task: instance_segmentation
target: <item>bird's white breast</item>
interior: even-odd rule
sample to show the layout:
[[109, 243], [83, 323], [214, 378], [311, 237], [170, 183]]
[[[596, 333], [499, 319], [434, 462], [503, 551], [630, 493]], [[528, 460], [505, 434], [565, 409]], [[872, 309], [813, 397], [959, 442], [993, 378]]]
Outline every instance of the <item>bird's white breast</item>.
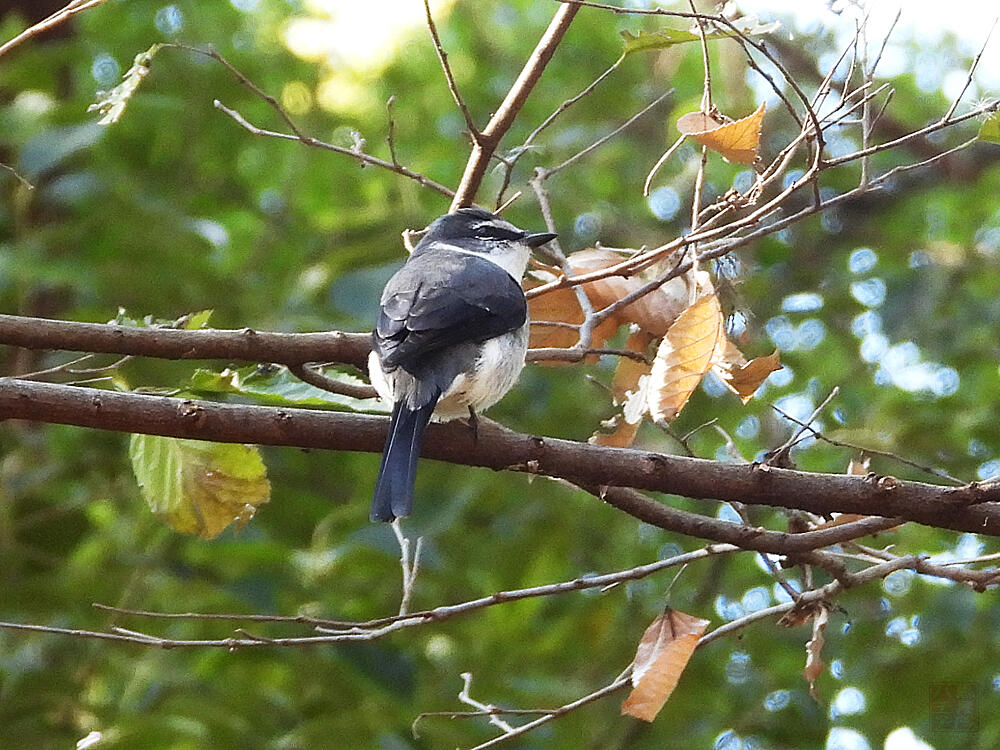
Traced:
[[[469, 371], [459, 374], [441, 396], [433, 416], [436, 421], [446, 421], [469, 416], [470, 407], [477, 412], [484, 411], [500, 400], [515, 384], [524, 366], [528, 340], [529, 325], [527, 321], [521, 328], [483, 342], [473, 367]], [[413, 377], [400, 367], [389, 373], [384, 372], [376, 352], [372, 351], [369, 357], [369, 373], [371, 382], [383, 402], [390, 404], [413, 387]]]
[[486, 410], [500, 400], [515, 384], [524, 366], [528, 339], [528, 321], [521, 328], [483, 342], [476, 364], [471, 372], [460, 374], [442, 396], [434, 413], [434, 418], [443, 421], [469, 416], [469, 407], [478, 412]]

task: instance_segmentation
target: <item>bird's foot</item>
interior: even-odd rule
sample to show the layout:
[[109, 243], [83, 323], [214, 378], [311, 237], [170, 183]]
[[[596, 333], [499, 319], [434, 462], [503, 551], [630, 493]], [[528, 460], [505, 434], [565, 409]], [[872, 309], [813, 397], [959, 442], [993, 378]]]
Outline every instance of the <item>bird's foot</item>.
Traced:
[[466, 423], [472, 432], [473, 442], [478, 442], [479, 422], [479, 418], [472, 406], [468, 407], [469, 413], [469, 417]]

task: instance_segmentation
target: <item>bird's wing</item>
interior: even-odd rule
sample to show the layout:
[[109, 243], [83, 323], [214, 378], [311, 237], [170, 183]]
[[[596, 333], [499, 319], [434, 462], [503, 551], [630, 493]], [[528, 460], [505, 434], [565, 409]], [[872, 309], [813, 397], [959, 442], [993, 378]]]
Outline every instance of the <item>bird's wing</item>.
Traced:
[[411, 372], [420, 368], [423, 359], [445, 347], [462, 343], [483, 341], [520, 328], [526, 320], [527, 312], [525, 298], [519, 284], [502, 268], [482, 257], [448, 250], [413, 255], [392, 278], [384, 290], [373, 339], [373, 346], [386, 370], [401, 367]]

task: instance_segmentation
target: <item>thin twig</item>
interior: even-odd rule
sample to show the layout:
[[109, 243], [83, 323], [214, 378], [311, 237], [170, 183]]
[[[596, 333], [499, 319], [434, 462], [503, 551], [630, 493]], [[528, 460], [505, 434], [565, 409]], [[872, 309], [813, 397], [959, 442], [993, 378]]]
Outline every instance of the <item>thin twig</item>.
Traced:
[[73, 16], [102, 4], [106, 0], [73, 0], [61, 9], [35, 24], [0, 46], [0, 56], [1, 56], [28, 39], [49, 30], [67, 20]]
[[648, 197], [651, 183], [655, 175], [661, 167], [680, 146], [684, 142], [685, 136], [681, 135], [660, 157], [649, 171], [644, 182], [642, 193], [644, 197]]
[[708, 147], [703, 145], [701, 151], [700, 158], [695, 180], [692, 200], [691, 215], [691, 232], [698, 230], [698, 222], [701, 209], [702, 195], [708, 156]]
[[525, 599], [551, 596], [596, 588], [601, 589], [625, 582], [644, 579], [661, 571], [711, 557], [741, 552], [738, 546], [726, 544], [711, 544], [699, 549], [623, 570], [521, 589], [509, 590], [455, 604], [444, 605], [428, 610], [417, 611], [365, 621], [343, 621], [300, 615], [223, 614], [215, 613], [171, 613], [116, 607], [95, 603], [94, 608], [119, 614], [156, 619], [181, 620], [214, 620], [268, 623], [293, 623], [325, 628], [355, 631], [372, 630], [403, 621], [438, 622], [485, 608]]
[[514, 728], [507, 722], [502, 719], [495, 710], [496, 707], [490, 704], [485, 704], [471, 697], [470, 693], [472, 677], [471, 673], [467, 672], [460, 675], [463, 682], [463, 687], [458, 696], [459, 701], [468, 705], [472, 706], [482, 712], [489, 717], [489, 722], [497, 727], [506, 734], [510, 734], [514, 732]]
[[406, 177], [447, 197], [452, 197], [455, 193], [443, 185], [408, 168], [353, 149], [331, 144], [309, 136], [284, 133], [258, 127], [249, 122], [238, 112], [226, 106], [216, 99], [213, 103], [215, 107], [229, 116], [242, 127], [253, 135], [269, 137], [299, 142], [306, 146], [329, 151], [351, 157], [363, 164], [376, 166]]
[[363, 151], [363, 141], [355, 135], [355, 146], [347, 148], [324, 142], [306, 134], [301, 130], [288, 112], [275, 97], [263, 90], [237, 68], [224, 56], [212, 47], [200, 47], [177, 43], [164, 43], [162, 47], [182, 50], [214, 59], [232, 73], [238, 81], [269, 106], [291, 130], [292, 134], [282, 133], [261, 128], [252, 124], [238, 112], [225, 106], [217, 98], [213, 102], [215, 107], [229, 116], [251, 134], [289, 140], [295, 140], [307, 146], [327, 150], [353, 158], [362, 164], [376, 166], [409, 178], [449, 198], [455, 194], [450, 189], [422, 175], [399, 164], [396, 158], [393, 144], [394, 132], [391, 109], [392, 97], [387, 104], [389, 119], [389, 142], [391, 162], [369, 155]]
[[658, 97], [645, 107], [612, 131], [556, 166], [541, 170], [544, 180], [548, 178], [576, 162], [625, 130], [673, 94], [673, 88]]
[[604, 80], [619, 67], [627, 56], [623, 53], [614, 63], [578, 94], [562, 102], [525, 140], [521, 145], [511, 150], [510, 154], [504, 162], [505, 172], [503, 181], [497, 197], [498, 204], [502, 201], [504, 193], [509, 185], [514, 167], [524, 154], [528, 153], [537, 137], [559, 116], [577, 102], [588, 95]]
[[[801, 435], [807, 430], [812, 431], [811, 424], [839, 393], [839, 386], [835, 386], [819, 406], [816, 407], [810, 417], [806, 420], [804, 425], [796, 420], [799, 426], [785, 442], [777, 448], [768, 452], [769, 457], [768, 462], [774, 459], [783, 456], [798, 440]], [[773, 408], [783, 414], [775, 405], [769, 404]]]
[[0, 168], [9, 173], [20, 183], [29, 190], [35, 190], [34, 185], [24, 177], [15, 169], [9, 165], [0, 162]]
[[473, 202], [489, 163], [501, 140], [510, 128], [562, 39], [579, 9], [573, 5], [561, 5], [556, 11], [553, 18], [515, 82], [474, 145], [459, 186], [454, 195], [451, 206], [452, 211]]
[[581, 707], [613, 693], [628, 685], [629, 679], [627, 674], [618, 678], [610, 684], [576, 700], [566, 704], [535, 720], [527, 723], [472, 748], [469, 750], [484, 750], [523, 735], [555, 719], [565, 715]]
[[395, 121], [393, 112], [395, 101], [395, 95], [388, 97], [386, 104], [387, 122], [387, 135], [386, 140], [390, 155], [391, 163], [395, 166], [399, 166], [399, 162], [397, 156], [395, 146]]
[[967, 482], [951, 475], [945, 471], [921, 464], [894, 453], [857, 444], [833, 439], [816, 429], [810, 424], [803, 422], [788, 414], [772, 403], [771, 408], [778, 412], [782, 417], [799, 425], [810, 432], [816, 438], [831, 445], [856, 450], [860, 452], [893, 460], [937, 477], [948, 480], [958, 486], [965, 486]]
[[400, 548], [400, 561], [402, 572], [402, 592], [399, 613], [401, 617], [407, 615], [412, 597], [414, 587], [419, 568], [419, 561], [423, 538], [418, 536], [411, 560], [410, 549], [410, 540], [403, 534], [399, 518], [393, 520], [391, 526]]
[[869, 70], [870, 75], [873, 77], [880, 63], [889, 40], [897, 26], [902, 14], [902, 8], [899, 8], [887, 32], [883, 38], [880, 48]]
[[[714, 107], [712, 100], [711, 73], [709, 52], [706, 33], [704, 25], [704, 21], [700, 16], [696, 16], [696, 22], [703, 60], [704, 77], [703, 78], [703, 92], [701, 104], [701, 112], [708, 114], [712, 114]], [[693, 0], [688, 0], [688, 3], [693, 13], [698, 14]]]
[[374, 388], [368, 385], [344, 382], [328, 376], [313, 367], [311, 363], [289, 365], [288, 368], [291, 373], [304, 382], [329, 392], [357, 399], [370, 399], [375, 398], [379, 395]]
[[996, 27], [1000, 16], [993, 19], [993, 21], [985, 36], [983, 43], [972, 62], [968, 71], [966, 79], [962, 88], [951, 104], [943, 119], [947, 122], [952, 117], [965, 93], [971, 84], [976, 70], [983, 55], [987, 47], [992, 34]]
[[613, 356], [629, 358], [647, 364], [651, 364], [653, 358], [643, 353], [628, 349], [623, 349], [599, 347], [591, 347], [583, 348], [578, 345], [570, 348], [549, 347], [529, 349], [525, 360], [529, 362], [549, 361], [578, 362], [592, 356]]
[[[535, 174], [529, 183], [536, 195], [542, 215], [548, 230], [554, 234], [557, 230], [548, 197], [548, 193], [544, 186], [543, 169], [535, 169]], [[562, 250], [561, 244], [557, 237], [547, 243], [547, 250], [565, 276], [571, 275], [573, 270], [568, 260]], [[574, 295], [586, 321], [593, 316], [593, 306], [583, 286], [579, 286], [574, 289]], [[589, 348], [591, 342], [589, 334], [581, 326], [579, 339], [577, 347], [582, 349]]]
[[433, 41], [434, 47], [443, 70], [449, 90], [465, 121], [470, 135], [474, 143], [479, 143], [480, 133], [465, 102], [460, 93], [449, 63], [447, 55], [440, 40], [430, 7], [429, 0], [424, 0], [424, 5], [427, 25]]

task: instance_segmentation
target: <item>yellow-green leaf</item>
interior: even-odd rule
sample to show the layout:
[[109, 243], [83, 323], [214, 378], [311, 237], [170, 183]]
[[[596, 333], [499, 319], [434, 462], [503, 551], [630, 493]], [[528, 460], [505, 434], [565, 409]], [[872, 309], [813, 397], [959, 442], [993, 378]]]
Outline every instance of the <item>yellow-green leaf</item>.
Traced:
[[[636, 35], [624, 30], [620, 32], [624, 42], [624, 54], [630, 54], [634, 52], [668, 48], [680, 44], [696, 41], [700, 39], [698, 34], [685, 30], [668, 28], [652, 32], [643, 31]], [[733, 35], [716, 32], [711, 32], [705, 35], [708, 41]]]
[[270, 499], [270, 486], [263, 461], [256, 446], [220, 443], [135, 434], [131, 438], [129, 456], [143, 497], [153, 512], [164, 519], [171, 527], [183, 533], [196, 534], [207, 539], [213, 538], [234, 521], [240, 527], [249, 521], [258, 507]]
[[[374, 398], [357, 398], [321, 389], [297, 378], [284, 366], [260, 365], [237, 369], [227, 368], [220, 372], [201, 369], [196, 370], [187, 383], [184, 392], [202, 398], [216, 399], [221, 395], [237, 395], [249, 398], [257, 403], [278, 406], [312, 407], [358, 411], [369, 411], [384, 412], [388, 410], [386, 405]], [[323, 374], [348, 386], [364, 386], [364, 381], [349, 373], [329, 367]]]
[[980, 129], [978, 136], [979, 140], [993, 143], [1000, 144], [1000, 112], [996, 112], [984, 121]]
[[[665, 28], [654, 32], [642, 31], [637, 35], [622, 30], [621, 35], [624, 40], [624, 55], [635, 52], [669, 48], [676, 45], [697, 41], [701, 38], [697, 30], [688, 30]], [[780, 22], [761, 24], [756, 18], [748, 16], [735, 22], [738, 28], [746, 35], [755, 35], [774, 32], [780, 27]], [[706, 31], [705, 38], [709, 41], [738, 36], [735, 32], [729, 29], [717, 29]]]

